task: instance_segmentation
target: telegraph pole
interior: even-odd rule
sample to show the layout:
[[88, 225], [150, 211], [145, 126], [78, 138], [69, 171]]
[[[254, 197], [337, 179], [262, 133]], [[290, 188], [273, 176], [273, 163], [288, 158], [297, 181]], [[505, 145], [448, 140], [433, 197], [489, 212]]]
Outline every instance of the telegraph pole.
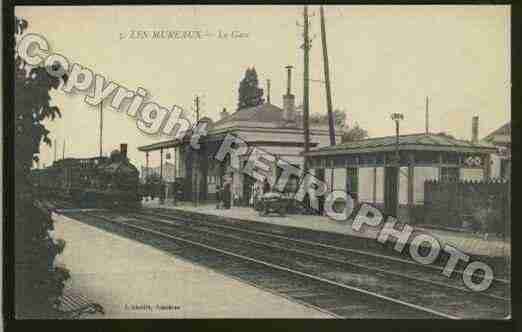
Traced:
[[101, 101], [100, 104], [100, 120], [99, 139], [99, 156], [102, 157], [103, 155], [103, 150], [102, 146], [103, 142], [103, 101]]
[[304, 23], [304, 42], [303, 46], [304, 54], [304, 70], [303, 77], [304, 75], [303, 86], [303, 117], [304, 139], [304, 150], [303, 169], [305, 173], [308, 171], [308, 156], [306, 155], [309, 151], [310, 140], [309, 133], [309, 51], [310, 47], [309, 32], [308, 8], [305, 4], [303, 13]]
[[[199, 156], [197, 151], [194, 151], [195, 155], [196, 166], [194, 174], [194, 182], [195, 184], [193, 189], [194, 191], [194, 201], [196, 207], [198, 204], [199, 188], [198, 184], [198, 180]], [[194, 102], [195, 102], [196, 122], [194, 129], [195, 130], [199, 121], [199, 96], [196, 96]]]
[[65, 141], [66, 143], [65, 138], [63, 142], [62, 155], [62, 159], [65, 159]]
[[149, 151], [146, 151], [146, 166], [145, 171], [146, 169], [145, 174], [145, 181], [147, 181], [147, 178], [149, 174]]
[[199, 96], [196, 96], [195, 99], [195, 104], [196, 120], [196, 125], [199, 121]]
[[163, 180], [163, 149], [160, 149], [160, 178], [162, 182]]
[[328, 58], [326, 36], [325, 25], [324, 10], [322, 4], [320, 7], [321, 35], [322, 39], [323, 57], [324, 72], [325, 78], [326, 90], [327, 106], [329, 126], [330, 145], [332, 146], [336, 145], [335, 136], [335, 131], [332, 102], [331, 90], [329, 72], [329, 63]]

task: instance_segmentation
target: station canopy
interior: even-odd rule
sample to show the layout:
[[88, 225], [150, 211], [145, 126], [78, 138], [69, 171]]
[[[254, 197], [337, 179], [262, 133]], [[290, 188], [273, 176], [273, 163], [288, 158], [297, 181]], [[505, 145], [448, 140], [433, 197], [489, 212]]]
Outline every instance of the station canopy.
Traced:
[[[418, 150], [423, 151], [440, 151], [470, 153], [492, 153], [496, 152], [495, 146], [491, 144], [482, 142], [474, 143], [470, 141], [456, 139], [450, 136], [442, 134], [427, 134], [424, 133], [420, 134], [400, 135], [398, 142], [398, 149], [412, 151]], [[337, 154], [355, 154], [394, 151], [397, 145], [396, 140], [396, 136], [386, 136], [342, 143], [334, 146], [330, 146], [312, 150], [307, 154], [310, 156], [315, 156]]]

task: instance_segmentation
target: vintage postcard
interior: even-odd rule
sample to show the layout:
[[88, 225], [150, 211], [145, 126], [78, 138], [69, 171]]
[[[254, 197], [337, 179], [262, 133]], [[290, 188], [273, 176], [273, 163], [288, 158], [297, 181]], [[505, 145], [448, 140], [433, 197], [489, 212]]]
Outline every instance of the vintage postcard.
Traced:
[[510, 320], [511, 316], [511, 6], [382, 6], [306, 5], [302, 6], [115, 5], [111, 6], [15, 6], [12, 56], [14, 121], [14, 314], [16, 319], [243, 318], [476, 319]]

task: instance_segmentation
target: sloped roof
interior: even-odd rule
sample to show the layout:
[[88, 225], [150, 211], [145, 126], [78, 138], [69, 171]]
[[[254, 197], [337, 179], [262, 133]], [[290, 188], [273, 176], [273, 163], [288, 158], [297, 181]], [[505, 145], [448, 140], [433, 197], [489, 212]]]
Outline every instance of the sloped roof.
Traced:
[[283, 110], [279, 107], [270, 103], [265, 103], [260, 105], [241, 109], [235, 112], [223, 119], [221, 119], [213, 124], [212, 127], [215, 127], [228, 122], [240, 121], [263, 122], [269, 122], [275, 123], [283, 121]]
[[510, 136], [511, 134], [511, 122], [509, 122], [492, 132], [483, 139], [488, 140], [494, 137], [492, 136], [501, 135], [505, 135]]
[[[262, 127], [272, 129], [287, 129], [302, 130], [302, 117], [296, 114], [294, 122], [283, 119], [283, 109], [273, 104], [267, 102], [257, 106], [240, 109], [226, 117], [215, 122], [209, 122], [206, 129], [210, 132], [215, 129], [217, 130], [211, 133], [213, 137], [220, 137], [215, 133], [222, 129], [228, 130], [227, 126], [220, 127], [228, 123], [239, 122], [261, 123], [270, 124]], [[170, 148], [176, 146], [190, 138], [192, 133], [192, 128], [185, 132], [181, 138], [168, 140], [138, 147], [138, 150], [144, 152]], [[310, 125], [310, 129], [317, 130], [325, 130], [320, 126]], [[340, 128], [336, 128], [337, 132], [335, 136], [339, 136], [341, 131]]]
[[[494, 152], [495, 147], [488, 143], [478, 143], [474, 144], [469, 141], [459, 140], [445, 135], [437, 134], [427, 134], [423, 133], [421, 134], [399, 135], [399, 150], [418, 148], [429, 150], [440, 150], [446, 148], [450, 151], [453, 150], [460, 150], [465, 149], [486, 152]], [[324, 147], [310, 151], [310, 155], [328, 153], [354, 153], [366, 151], [373, 151], [394, 149], [396, 144], [396, 136], [386, 136], [343, 143], [333, 146]]]

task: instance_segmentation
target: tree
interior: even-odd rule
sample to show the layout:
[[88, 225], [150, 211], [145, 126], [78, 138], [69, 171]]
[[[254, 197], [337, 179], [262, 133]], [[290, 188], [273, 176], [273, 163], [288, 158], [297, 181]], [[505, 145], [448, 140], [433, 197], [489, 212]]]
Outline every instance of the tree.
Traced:
[[342, 140], [342, 143], [346, 142], [350, 142], [364, 139], [368, 137], [368, 132], [364, 129], [359, 126], [357, 122], [352, 128], [349, 128], [343, 132]]
[[[65, 280], [69, 278], [68, 270], [54, 265], [55, 256], [63, 251], [65, 244], [63, 240], [54, 241], [51, 237], [49, 231], [53, 230], [53, 222], [49, 212], [41, 207], [33, 192], [28, 180], [32, 163], [38, 160], [39, 146], [42, 141], [50, 145], [49, 132], [42, 123], [47, 118], [54, 119], [61, 114], [57, 106], [51, 106], [50, 91], [59, 87], [67, 78], [66, 76], [60, 79], [49, 75], [44, 67], [29, 67], [19, 55], [15, 52], [14, 90], [14, 135], [15, 153], [14, 157], [15, 203], [15, 237], [14, 241], [15, 251], [15, 312], [17, 317], [28, 318], [51, 318], [61, 316], [52, 306], [62, 293]], [[15, 17], [15, 34], [12, 38], [20, 37], [29, 25], [26, 20]]]
[[[333, 111], [334, 119], [334, 123], [335, 127], [344, 127], [346, 122], [347, 117], [346, 110], [337, 109]], [[329, 125], [328, 114], [312, 114], [309, 119], [311, 125], [324, 125], [328, 126]]]
[[239, 94], [238, 103], [238, 110], [245, 108], [257, 106], [264, 103], [263, 93], [263, 89], [259, 88], [258, 85], [259, 84], [257, 74], [255, 68], [248, 68], [245, 73], [245, 77], [241, 80], [240, 85], [238, 90]]
[[[368, 137], [368, 132], [364, 129], [360, 127], [357, 123], [351, 128], [346, 125], [347, 117], [346, 110], [342, 109], [337, 109], [333, 111], [334, 119], [334, 124], [336, 128], [341, 128], [342, 132], [343, 132], [341, 142], [347, 142], [365, 139]], [[310, 125], [325, 126], [329, 126], [328, 115], [326, 114], [312, 114], [309, 119]], [[297, 117], [302, 118], [302, 112], [299, 112]]]

